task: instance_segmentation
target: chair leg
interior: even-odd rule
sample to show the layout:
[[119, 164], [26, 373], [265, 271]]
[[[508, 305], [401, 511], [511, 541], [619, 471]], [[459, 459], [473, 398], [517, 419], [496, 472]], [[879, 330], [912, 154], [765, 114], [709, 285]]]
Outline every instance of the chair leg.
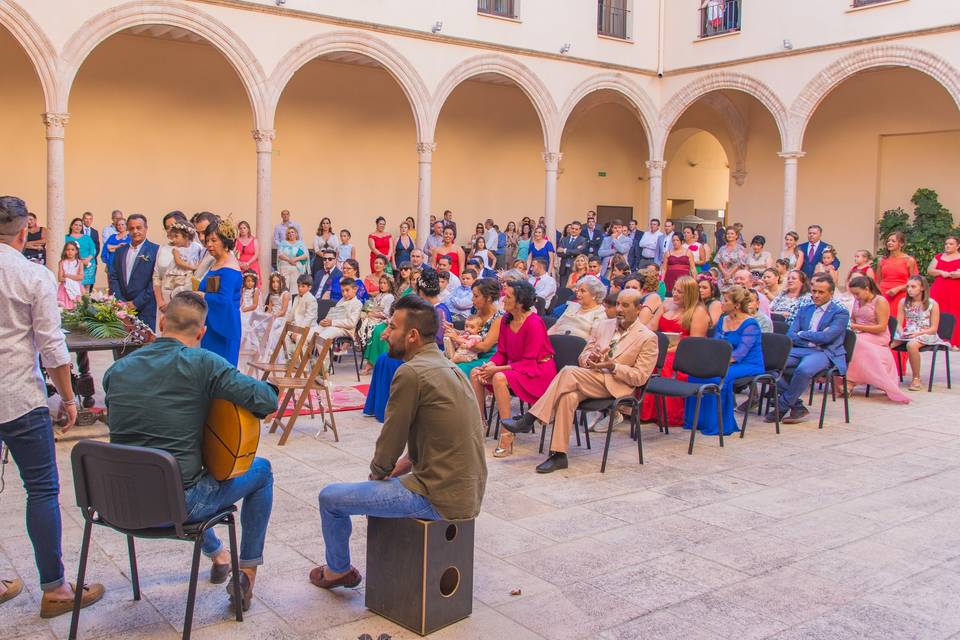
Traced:
[[823, 390], [823, 396], [821, 409], [819, 423], [819, 429], [823, 428], [827, 403], [827, 399], [830, 392], [830, 389], [833, 385], [833, 376], [828, 374]]
[[[744, 439], [748, 418], [750, 413], [756, 387], [756, 384], [752, 382], [749, 390], [746, 408], [744, 412], [744, 418], [741, 427], [740, 438]], [[759, 404], [762, 406], [762, 398]]]
[[136, 555], [135, 544], [133, 536], [127, 535], [128, 550], [128, 554], [131, 573], [131, 581], [133, 592], [133, 599], [138, 602], [141, 598], [141, 595], [139, 582], [137, 560]]
[[719, 437], [719, 445], [722, 449], [724, 446], [724, 427], [723, 423], [722, 414], [721, 399], [719, 389], [716, 394], [717, 406], [718, 431]]
[[871, 385], [867, 384], [865, 390], [865, 397], [868, 398], [870, 397], [871, 387]]
[[[230, 544], [231, 564], [233, 586], [235, 594], [240, 594], [240, 582], [239, 578], [240, 574], [238, 549], [235, 520], [234, 514], [230, 514], [226, 521], [228, 528]], [[235, 611], [236, 619], [239, 623], [243, 621], [242, 603], [235, 599]]]
[[849, 392], [848, 386], [848, 382], [846, 374], [842, 375], [843, 387], [844, 408], [845, 416], [845, 423], [849, 423], [850, 421], [848, 392]]
[[694, 445], [694, 441], [697, 430], [702, 397], [701, 393], [698, 392], [695, 405], [695, 409], [691, 426], [691, 432], [688, 450], [688, 455], [692, 455]]
[[[605, 472], [607, 462], [609, 447], [612, 436], [616, 411], [615, 409], [611, 411], [608, 425], [608, 430], [606, 435], [601, 467], [601, 473]], [[589, 438], [588, 440], [588, 449], [589, 447]]]
[[632, 427], [635, 430], [638, 447], [638, 452], [639, 462], [642, 466], [644, 464], [639, 417], [640, 409], [640, 403], [635, 401], [633, 405], [633, 409], [631, 417]]
[[195, 600], [198, 580], [199, 564], [201, 554], [202, 540], [202, 535], [198, 535], [194, 545], [194, 549], [191, 568], [191, 572], [188, 590], [188, 595], [184, 623], [183, 640], [189, 640], [191, 633]]
[[950, 351], [950, 347], [947, 347], [945, 351], [945, 362], [946, 370], [947, 388], [950, 389], [952, 388], [951, 377], [950, 362], [949, 357]]
[[276, 412], [274, 419], [271, 424], [269, 433], [275, 433], [278, 427], [282, 426], [282, 418], [290, 402], [293, 398], [294, 393], [292, 389], [288, 389], [284, 394], [282, 402]]
[[812, 379], [811, 382], [810, 386], [809, 395], [808, 406], [812, 405], [814, 394], [815, 379]]
[[903, 382], [903, 364], [901, 360], [901, 356], [900, 352], [894, 352], [893, 354], [898, 373], [899, 382]]
[[541, 436], [540, 440], [539, 453], [543, 453], [544, 449], [546, 433], [547, 433], [547, 425], [545, 424], [541, 430]]
[[581, 442], [580, 431], [580, 423], [577, 416], [575, 411], [573, 423], [577, 446], [580, 447], [582, 446]]
[[666, 404], [666, 397], [661, 395], [656, 397], [658, 404], [658, 418], [661, 429], [665, 435], [669, 435], [669, 423]]
[[930, 372], [928, 384], [928, 393], [932, 391], [932, 387], [935, 370], [938, 350], [940, 349], [934, 348], [932, 356]]
[[[591, 446], [589, 431], [587, 420], [587, 416], [586, 412], [581, 412], [583, 431], [587, 449], [590, 450]], [[613, 411], [611, 414], [611, 424], [612, 426], [613, 415]]]
[[360, 367], [361, 355], [362, 351], [360, 345], [354, 341], [352, 349], [354, 358], [356, 374], [358, 383], [362, 382], [361, 381], [360, 373], [361, 365]]
[[307, 396], [309, 396], [309, 389], [304, 389], [297, 400], [292, 413], [283, 427], [283, 432], [278, 442], [278, 446], [283, 446], [286, 442], [291, 432], [293, 427], [299, 416]]
[[68, 638], [70, 640], [76, 640], [77, 635], [85, 576], [86, 566], [92, 532], [92, 523], [86, 519], [83, 534], [75, 594], [74, 604]]

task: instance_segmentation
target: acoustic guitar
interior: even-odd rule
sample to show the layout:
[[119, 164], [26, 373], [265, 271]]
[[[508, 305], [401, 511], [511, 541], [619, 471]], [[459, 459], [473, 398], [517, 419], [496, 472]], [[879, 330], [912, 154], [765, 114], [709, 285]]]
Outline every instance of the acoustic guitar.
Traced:
[[202, 445], [202, 461], [211, 476], [218, 481], [223, 481], [237, 477], [248, 471], [256, 455], [260, 434], [260, 421], [248, 410], [224, 399], [214, 399], [212, 403], [205, 421]]

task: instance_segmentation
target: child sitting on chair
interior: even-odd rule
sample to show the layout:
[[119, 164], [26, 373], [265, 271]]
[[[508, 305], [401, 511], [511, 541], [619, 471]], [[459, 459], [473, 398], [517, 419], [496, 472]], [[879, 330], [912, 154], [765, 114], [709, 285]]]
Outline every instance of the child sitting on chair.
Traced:
[[477, 360], [478, 354], [471, 349], [482, 340], [482, 336], [479, 335], [483, 325], [482, 319], [475, 315], [469, 317], [465, 323], [465, 330], [460, 334], [453, 332], [444, 338], [445, 353], [453, 363], [463, 363]]
[[[310, 292], [313, 282], [311, 275], [303, 274], [297, 277], [297, 286], [298, 294], [292, 299], [286, 315], [286, 321], [298, 327], [309, 329], [311, 333], [317, 330], [318, 305], [317, 300]], [[293, 336], [289, 337], [295, 341]]]
[[324, 340], [346, 337], [353, 337], [358, 322], [361, 314], [362, 304], [356, 296], [358, 284], [353, 278], [343, 277], [340, 281], [342, 297], [323, 320], [319, 322], [318, 337]]

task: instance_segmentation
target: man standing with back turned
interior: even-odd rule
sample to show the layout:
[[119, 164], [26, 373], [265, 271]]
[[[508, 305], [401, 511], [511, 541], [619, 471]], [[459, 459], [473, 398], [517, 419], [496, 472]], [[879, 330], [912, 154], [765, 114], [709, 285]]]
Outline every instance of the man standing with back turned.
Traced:
[[[349, 540], [352, 530], [351, 515], [369, 515], [386, 518], [413, 518], [432, 520], [473, 518], [479, 513], [487, 476], [483, 445], [481, 418], [469, 381], [439, 350], [434, 339], [439, 327], [434, 306], [412, 294], [398, 300], [383, 337], [389, 344], [389, 356], [405, 360], [397, 370], [391, 387], [384, 425], [378, 439], [367, 482], [330, 484], [318, 496], [327, 565], [312, 569], [309, 580], [319, 588], [356, 587], [363, 577], [350, 562]], [[408, 453], [401, 458], [405, 446]]]

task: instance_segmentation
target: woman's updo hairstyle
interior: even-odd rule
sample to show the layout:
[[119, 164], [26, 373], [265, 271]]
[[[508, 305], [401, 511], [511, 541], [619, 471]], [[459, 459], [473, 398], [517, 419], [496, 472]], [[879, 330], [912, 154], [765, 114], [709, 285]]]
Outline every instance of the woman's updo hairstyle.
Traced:
[[417, 280], [417, 289], [420, 296], [430, 298], [438, 296], [440, 293], [439, 277], [436, 270], [431, 269], [422, 271]]
[[733, 285], [723, 294], [728, 296], [732, 305], [739, 312], [749, 315], [749, 307], [751, 302], [751, 298], [749, 290], [739, 285]]

